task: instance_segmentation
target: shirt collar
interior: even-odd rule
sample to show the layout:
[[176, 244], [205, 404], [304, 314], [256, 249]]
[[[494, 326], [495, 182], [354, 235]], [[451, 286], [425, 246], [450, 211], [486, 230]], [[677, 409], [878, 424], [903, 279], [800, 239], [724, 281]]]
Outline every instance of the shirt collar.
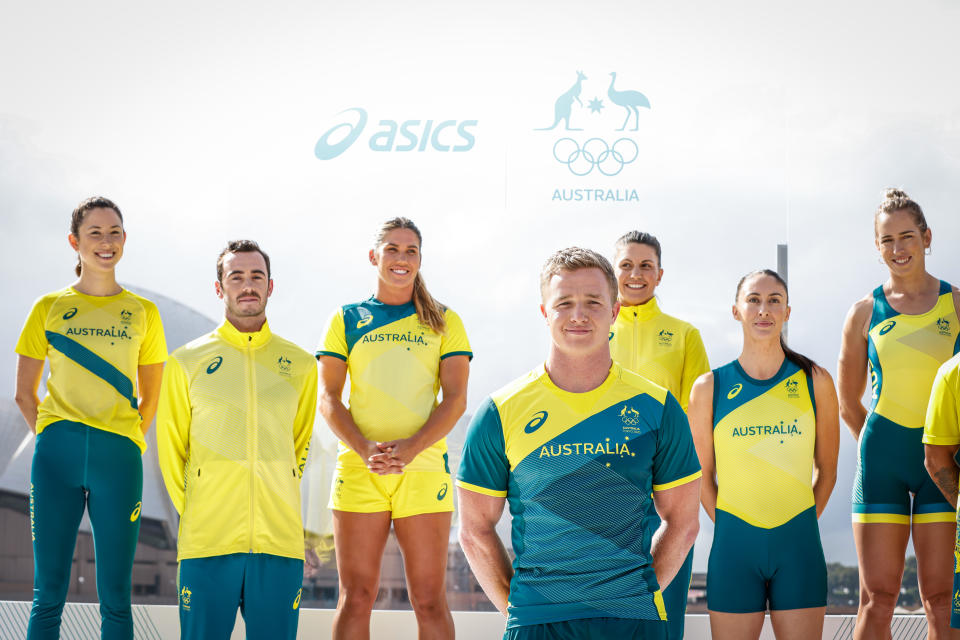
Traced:
[[272, 335], [266, 320], [258, 331], [248, 333], [240, 331], [225, 318], [222, 323], [217, 327], [216, 332], [221, 339], [234, 346], [240, 348], [259, 348], [268, 342]]
[[621, 306], [620, 311], [620, 316], [626, 319], [633, 320], [646, 321], [655, 317], [661, 313], [655, 296], [644, 304], [632, 306]]

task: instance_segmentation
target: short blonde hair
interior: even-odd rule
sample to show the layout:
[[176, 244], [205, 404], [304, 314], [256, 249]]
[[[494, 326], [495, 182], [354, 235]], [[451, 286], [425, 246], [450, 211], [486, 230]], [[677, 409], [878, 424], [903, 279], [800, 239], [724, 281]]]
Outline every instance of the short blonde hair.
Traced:
[[578, 247], [569, 247], [557, 251], [544, 262], [540, 274], [540, 283], [541, 295], [552, 277], [566, 271], [573, 271], [590, 268], [597, 268], [602, 272], [608, 282], [611, 296], [611, 303], [615, 303], [618, 296], [618, 283], [612, 265], [604, 256], [592, 250]]

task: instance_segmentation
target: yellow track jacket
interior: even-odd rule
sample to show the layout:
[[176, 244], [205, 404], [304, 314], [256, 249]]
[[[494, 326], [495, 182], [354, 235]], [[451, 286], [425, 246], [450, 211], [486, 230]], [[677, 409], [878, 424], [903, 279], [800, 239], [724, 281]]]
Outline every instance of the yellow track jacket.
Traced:
[[177, 560], [250, 552], [304, 559], [304, 548], [301, 515], [300, 483], [315, 418], [318, 374], [314, 357], [299, 347], [271, 333], [266, 322], [257, 333], [241, 333], [226, 320], [216, 330], [174, 351], [164, 371], [157, 417], [157, 432], [160, 467], [168, 491], [180, 517]]

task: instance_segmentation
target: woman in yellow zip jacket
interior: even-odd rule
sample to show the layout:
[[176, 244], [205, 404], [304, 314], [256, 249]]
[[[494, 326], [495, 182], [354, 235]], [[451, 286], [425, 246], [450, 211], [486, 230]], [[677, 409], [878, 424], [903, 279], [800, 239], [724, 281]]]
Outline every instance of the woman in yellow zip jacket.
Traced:
[[[646, 232], [630, 231], [617, 240], [614, 263], [618, 279], [620, 311], [611, 330], [610, 345], [612, 358], [623, 366], [668, 389], [686, 411], [692, 386], [695, 380], [710, 369], [705, 349], [698, 330], [688, 323], [664, 313], [659, 308], [655, 293], [663, 275], [660, 244], [656, 237]], [[687, 596], [692, 571], [693, 551], [692, 547], [677, 577], [668, 585], [663, 594], [667, 611], [669, 639], [680, 640], [683, 636]]]

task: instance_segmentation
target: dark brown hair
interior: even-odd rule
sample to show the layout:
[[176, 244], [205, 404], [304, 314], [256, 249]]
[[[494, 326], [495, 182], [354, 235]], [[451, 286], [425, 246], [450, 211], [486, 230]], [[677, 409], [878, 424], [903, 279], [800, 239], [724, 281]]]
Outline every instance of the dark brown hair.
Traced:
[[[781, 334], [779, 337], [780, 345], [785, 355], [786, 359], [794, 363], [804, 371], [808, 378], [812, 380], [812, 376], [813, 370], [819, 366], [811, 359], [790, 349]], [[739, 298], [739, 294], [744, 283], [748, 278], [758, 275], [768, 276], [773, 278], [782, 286], [789, 304], [789, 295], [786, 282], [783, 279], [777, 272], [769, 269], [763, 269], [750, 272], [741, 278], [736, 289], [735, 300]]]
[[[86, 199], [79, 204], [72, 213], [70, 227], [70, 233], [79, 239], [79, 229], [87, 214], [92, 210], [101, 208], [114, 210], [123, 226], [123, 216], [118, 206], [110, 200], [101, 196], [95, 196]], [[75, 269], [76, 276], [81, 276], [82, 266], [79, 257]]]
[[661, 252], [661, 246], [657, 238], [653, 235], [649, 233], [636, 230], [627, 232], [616, 241], [615, 246], [618, 249], [631, 243], [647, 245], [654, 249], [657, 259], [658, 267], [662, 267]]
[[226, 246], [221, 252], [218, 257], [216, 265], [217, 275], [217, 281], [222, 284], [223, 270], [223, 264], [225, 257], [228, 253], [255, 252], [260, 253], [265, 262], [268, 280], [272, 277], [271, 273], [270, 258], [259, 246], [255, 241], [249, 240], [233, 240], [228, 242]]
[[[414, 280], [413, 291], [413, 301], [419, 321], [427, 325], [438, 334], [443, 334], [446, 328], [445, 313], [445, 307], [434, 298], [427, 289], [420, 270], [418, 270]], [[391, 231], [398, 229], [406, 229], [412, 231], [417, 237], [418, 243], [422, 248], [422, 234], [413, 221], [405, 217], [394, 217], [381, 224], [376, 233], [374, 244], [375, 249], [382, 245], [387, 234]]]

